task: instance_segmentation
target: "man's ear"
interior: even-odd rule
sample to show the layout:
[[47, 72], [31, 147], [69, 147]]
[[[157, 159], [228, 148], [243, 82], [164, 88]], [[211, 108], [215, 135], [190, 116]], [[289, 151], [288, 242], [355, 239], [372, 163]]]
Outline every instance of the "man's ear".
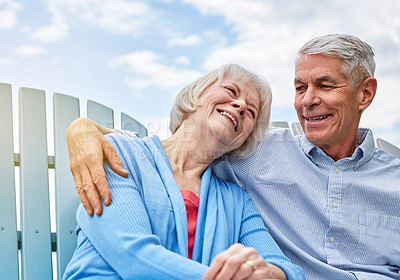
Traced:
[[377, 80], [373, 77], [368, 77], [370, 78], [365, 79], [362, 84], [360, 88], [360, 90], [359, 109], [363, 111], [364, 110], [370, 105], [374, 98], [376, 93], [377, 87]]

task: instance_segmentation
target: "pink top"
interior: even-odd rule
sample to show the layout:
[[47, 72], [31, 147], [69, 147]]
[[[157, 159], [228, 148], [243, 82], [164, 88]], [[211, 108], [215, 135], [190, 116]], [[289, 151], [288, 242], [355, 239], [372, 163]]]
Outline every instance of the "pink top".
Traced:
[[193, 191], [189, 190], [180, 190], [186, 207], [187, 218], [188, 238], [188, 255], [191, 260], [192, 258], [192, 254], [194, 242], [196, 226], [199, 202], [199, 198]]

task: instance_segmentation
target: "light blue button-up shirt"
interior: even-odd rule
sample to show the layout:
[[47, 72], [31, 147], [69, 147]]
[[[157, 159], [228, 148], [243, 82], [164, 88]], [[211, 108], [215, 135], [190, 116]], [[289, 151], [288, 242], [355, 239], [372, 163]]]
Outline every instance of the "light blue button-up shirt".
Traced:
[[235, 157], [215, 165], [214, 169], [220, 177], [239, 183], [250, 195], [262, 214], [262, 218], [284, 253], [295, 263], [304, 268], [307, 280], [357, 280], [400, 279], [400, 159], [393, 156], [375, 147], [372, 131], [360, 128], [358, 136], [358, 146], [352, 156], [335, 162], [320, 149], [312, 144], [303, 136], [293, 136], [289, 130], [276, 129], [270, 131], [251, 156], [244, 158]]

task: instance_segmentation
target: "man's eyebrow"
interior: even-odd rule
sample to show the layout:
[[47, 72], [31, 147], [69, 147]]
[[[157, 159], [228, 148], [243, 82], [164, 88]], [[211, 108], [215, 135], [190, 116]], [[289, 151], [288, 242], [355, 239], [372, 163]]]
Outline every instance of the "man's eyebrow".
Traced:
[[[329, 82], [333, 84], [337, 84], [337, 81], [330, 76], [323, 76], [321, 77], [317, 78], [313, 81], [316, 83], [327, 82]], [[295, 84], [300, 83], [305, 83], [304, 80], [303, 80], [299, 78], [295, 78], [294, 81]]]
[[304, 81], [303, 80], [299, 78], [295, 78], [294, 81], [295, 85], [297, 83], [304, 83]]
[[318, 78], [314, 81], [318, 83], [324, 82], [328, 82], [333, 84], [337, 84], [336, 80], [334, 79], [330, 76], [323, 76]]

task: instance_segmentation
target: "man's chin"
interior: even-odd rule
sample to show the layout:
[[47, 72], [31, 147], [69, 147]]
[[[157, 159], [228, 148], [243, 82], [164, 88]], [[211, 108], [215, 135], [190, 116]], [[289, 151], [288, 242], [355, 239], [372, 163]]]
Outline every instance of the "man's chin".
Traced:
[[313, 129], [311, 130], [306, 130], [304, 133], [307, 140], [316, 146], [318, 146], [325, 142], [324, 140], [326, 137], [323, 132], [323, 131]]

